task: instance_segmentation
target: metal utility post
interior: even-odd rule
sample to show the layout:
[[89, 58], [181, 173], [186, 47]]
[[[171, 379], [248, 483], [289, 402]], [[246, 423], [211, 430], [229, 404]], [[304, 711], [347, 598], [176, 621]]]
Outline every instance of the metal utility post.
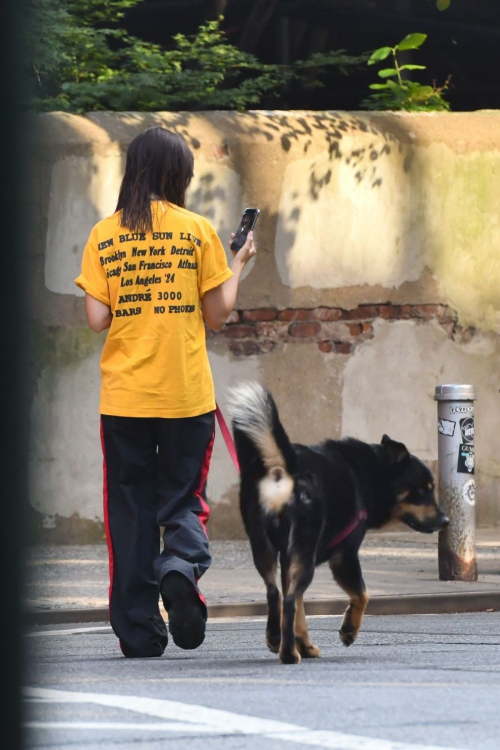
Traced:
[[469, 385], [449, 384], [436, 386], [435, 399], [438, 403], [438, 448], [439, 500], [441, 508], [450, 520], [448, 527], [439, 533], [438, 553], [439, 567], [439, 579], [445, 580], [476, 581], [478, 577], [475, 548], [475, 494], [474, 402], [476, 398], [475, 386]]

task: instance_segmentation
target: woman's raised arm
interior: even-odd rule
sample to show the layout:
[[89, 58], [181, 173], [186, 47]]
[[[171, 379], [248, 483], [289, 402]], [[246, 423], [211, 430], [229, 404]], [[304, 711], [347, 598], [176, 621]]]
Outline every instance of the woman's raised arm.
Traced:
[[[207, 324], [212, 330], [217, 331], [221, 329], [235, 306], [238, 288], [242, 272], [248, 261], [257, 253], [253, 241], [253, 232], [249, 232], [246, 242], [233, 259], [230, 266], [233, 276], [218, 286], [206, 292], [202, 299], [202, 310], [204, 319]], [[235, 235], [234, 232], [231, 236], [231, 242]]]

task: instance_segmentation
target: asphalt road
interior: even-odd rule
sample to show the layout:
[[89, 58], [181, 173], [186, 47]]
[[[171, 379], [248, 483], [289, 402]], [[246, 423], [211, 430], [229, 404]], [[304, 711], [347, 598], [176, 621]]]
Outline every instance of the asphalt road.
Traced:
[[321, 660], [304, 661], [298, 666], [284, 666], [264, 647], [262, 620], [210, 623], [205, 644], [196, 652], [182, 652], [171, 643], [161, 659], [127, 660], [121, 657], [115, 637], [106, 626], [34, 628], [28, 636], [28, 669], [26, 677], [26, 741], [27, 747], [114, 750], [118, 747], [177, 750], [288, 749], [313, 746], [346, 750], [411, 750], [440, 747], [464, 750], [498, 750], [500, 743], [500, 613], [391, 617], [367, 617], [357, 642], [347, 650], [337, 638], [340, 617], [309, 618], [310, 633], [324, 654]]

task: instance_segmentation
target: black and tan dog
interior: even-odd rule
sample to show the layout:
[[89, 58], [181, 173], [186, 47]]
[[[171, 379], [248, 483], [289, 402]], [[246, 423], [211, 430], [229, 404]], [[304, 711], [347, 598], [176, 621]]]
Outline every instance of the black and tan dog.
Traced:
[[[315, 566], [328, 561], [336, 582], [348, 594], [350, 601], [339, 632], [342, 641], [347, 647], [353, 643], [359, 630], [368, 599], [362, 575], [358, 552], [367, 529], [379, 528], [391, 520], [400, 519], [417, 531], [428, 533], [444, 528], [449, 522], [435, 503], [433, 478], [429, 469], [402, 444], [384, 435], [381, 444], [373, 445], [349, 438], [339, 441], [328, 440], [314, 447], [291, 443], [282, 425], [272, 396], [259, 383], [244, 383], [231, 391], [230, 408], [237, 452], [241, 470], [240, 503], [244, 524], [251, 543], [254, 562], [267, 587], [268, 615], [266, 638], [270, 650], [279, 654], [283, 663], [299, 663], [301, 657], [320, 657], [320, 650], [309, 640], [302, 596], [313, 579]], [[277, 570], [278, 556], [280, 561], [283, 603], [277, 585]]]

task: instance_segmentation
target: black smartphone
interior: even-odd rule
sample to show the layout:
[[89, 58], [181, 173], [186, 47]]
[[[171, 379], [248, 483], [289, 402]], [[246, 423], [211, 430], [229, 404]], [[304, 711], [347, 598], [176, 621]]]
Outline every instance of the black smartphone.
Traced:
[[246, 208], [243, 213], [241, 221], [236, 232], [235, 237], [230, 244], [230, 248], [233, 253], [237, 252], [242, 248], [246, 241], [248, 233], [254, 229], [260, 212], [260, 210], [256, 208]]

